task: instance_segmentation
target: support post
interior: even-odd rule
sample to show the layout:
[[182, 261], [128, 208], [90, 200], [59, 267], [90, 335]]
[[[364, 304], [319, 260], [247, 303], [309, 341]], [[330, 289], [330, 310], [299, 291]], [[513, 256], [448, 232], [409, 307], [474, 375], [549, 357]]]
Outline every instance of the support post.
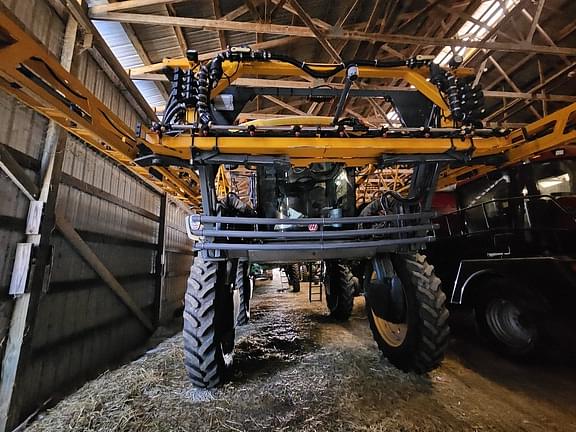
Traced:
[[164, 284], [166, 269], [166, 263], [165, 244], [167, 217], [167, 208], [169, 200], [168, 195], [164, 194], [161, 197], [159, 218], [158, 233], [157, 246], [155, 262], [156, 281], [155, 292], [155, 324], [159, 325], [163, 318], [162, 313], [162, 303], [164, 296]]
[[[68, 134], [55, 123], [50, 121], [44, 145], [40, 173], [41, 183], [37, 195], [31, 193], [29, 214], [37, 214], [40, 207], [44, 208], [41, 224], [37, 225], [35, 230], [27, 231], [27, 242], [33, 245], [36, 251], [35, 262], [29, 261], [27, 268], [31, 271], [27, 290], [15, 298], [6, 347], [1, 366], [0, 383], [0, 432], [11, 429], [18, 420], [20, 415], [19, 395], [14, 393], [28, 363], [33, 330], [41, 294], [49, 282], [51, 250], [50, 237], [55, 225], [54, 214], [60, 181], [60, 176]], [[67, 23], [61, 57], [61, 63], [65, 69], [70, 70], [74, 55], [78, 25], [74, 19], [70, 18]]]
[[[27, 240], [35, 246], [35, 263], [32, 267], [30, 260], [27, 268], [31, 268], [27, 291], [15, 298], [5, 353], [2, 362], [0, 389], [0, 432], [4, 432], [12, 427], [19, 417], [18, 395], [14, 391], [24, 372], [28, 363], [29, 354], [36, 314], [41, 295], [50, 280], [50, 271], [51, 251], [50, 236], [55, 224], [54, 217], [64, 151], [68, 134], [60, 128], [57, 144], [54, 148], [54, 158], [51, 158], [52, 164], [50, 180], [41, 191], [41, 197], [45, 196], [43, 217], [39, 232], [29, 234]], [[31, 211], [35, 211], [34, 206], [38, 201], [31, 201]], [[12, 271], [29, 271], [15, 269]]]

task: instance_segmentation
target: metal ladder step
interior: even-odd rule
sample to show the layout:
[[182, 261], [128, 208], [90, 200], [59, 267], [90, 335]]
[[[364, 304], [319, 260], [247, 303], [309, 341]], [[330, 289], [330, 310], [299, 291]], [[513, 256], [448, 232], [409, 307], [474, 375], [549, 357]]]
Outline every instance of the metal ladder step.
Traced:
[[324, 268], [324, 264], [322, 261], [319, 277], [317, 282], [314, 282], [313, 267], [313, 263], [307, 263], [308, 269], [309, 278], [308, 289], [308, 294], [309, 302], [322, 302], [323, 298], [324, 285], [323, 280]]
[[282, 269], [281, 267], [280, 272], [281, 290], [278, 291], [288, 291], [290, 287], [289, 280], [289, 279], [283, 268]]

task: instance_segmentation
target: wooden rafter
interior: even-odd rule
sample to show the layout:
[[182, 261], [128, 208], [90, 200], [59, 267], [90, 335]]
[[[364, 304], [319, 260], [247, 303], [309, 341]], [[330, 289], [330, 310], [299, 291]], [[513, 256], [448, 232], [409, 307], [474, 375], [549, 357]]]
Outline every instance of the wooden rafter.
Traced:
[[[133, 27], [130, 23], [122, 23], [122, 26], [127, 36], [144, 65], [149, 65], [152, 63], [146, 50], [136, 33]], [[158, 90], [166, 102], [168, 99], [168, 93], [165, 87], [161, 82], [157, 82], [156, 86]], [[116, 0], [111, 0], [109, 4], [113, 5], [117, 3]]]
[[[220, 19], [222, 16], [220, 2], [220, 0], [212, 0], [212, 4], [214, 12], [214, 14], [216, 19]], [[218, 30], [218, 36], [220, 47], [221, 50], [225, 50], [227, 46], [226, 36], [224, 31], [222, 30]]]
[[532, 23], [527, 36], [526, 38], [526, 42], [531, 43], [535, 32], [537, 28], [539, 21], [545, 2], [545, 0], [539, 0], [535, 14], [533, 18], [532, 19]]
[[[498, 28], [491, 27], [484, 22], [475, 18], [471, 15], [465, 12], [462, 12], [457, 9], [453, 7], [449, 7], [445, 6], [440, 3], [436, 3], [438, 9], [439, 9], [446, 13], [457, 16], [467, 21], [469, 21], [486, 30], [492, 32], [501, 36], [513, 42], [518, 42], [518, 40]], [[426, 0], [430, 3], [434, 2], [431, 0]]]
[[[173, 29], [178, 42], [178, 44], [182, 53], [182, 56], [186, 56], [186, 51], [187, 53], [188, 47], [187, 42], [181, 27], [177, 26], [173, 26]], [[172, 4], [166, 4], [167, 11], [170, 16], [178, 16]]]
[[186, 1], [184, 0], [128, 0], [124, 1], [111, 3], [94, 6], [90, 9], [96, 13], [114, 12], [115, 11], [131, 10], [143, 7], [174, 3]]
[[[145, 80], [150, 78], [146, 74], [160, 71], [163, 67], [163, 63], [154, 63], [146, 66], [134, 67], [127, 70], [132, 79], [140, 79]], [[248, 44], [253, 50], [268, 49], [286, 45], [296, 41], [300, 38], [290, 36], [283, 38], [279, 38], [259, 43]], [[216, 51], [212, 51], [199, 54], [199, 60], [202, 61], [209, 60], [215, 57], [221, 50]], [[162, 80], [167, 79], [162, 75], [159, 79]], [[155, 80], [154, 78], [149, 80]]]
[[264, 98], [285, 109], [294, 113], [298, 115], [307, 115], [307, 113], [275, 97], [267, 95], [263, 95]]
[[[325, 39], [357, 40], [363, 41], [386, 42], [407, 45], [426, 45], [443, 47], [448, 46], [477, 48], [513, 52], [576, 56], [576, 48], [568, 47], [556, 47], [541, 45], [518, 43], [448, 39], [449, 38], [400, 34], [374, 33], [352, 30], [343, 30], [337, 31], [330, 29], [323, 34]], [[92, 12], [90, 16], [94, 19], [130, 23], [176, 26], [217, 30], [228, 30], [252, 33], [277, 34], [310, 38], [317, 38], [316, 34], [308, 27], [262, 23], [239, 22], [220, 19], [216, 20], [131, 13], [96, 13]]]
[[[282, 0], [272, 0], [273, 4], [278, 5], [282, 4], [281, 7], [292, 14], [296, 16], [298, 16], [297, 10], [287, 1], [282, 2]], [[312, 22], [316, 25], [315, 26], [321, 29], [326, 30], [332, 28], [332, 26], [324, 21], [317, 18], [311, 18]]]
[[[576, 22], [571, 23], [558, 32], [556, 39], [556, 43], [561, 43], [573, 33], [576, 29]], [[535, 58], [535, 54], [531, 54], [526, 56], [521, 60], [508, 69], [507, 73], [512, 74], [526, 65], [530, 61]], [[484, 86], [488, 90], [493, 88], [505, 78], [501, 76], [496, 79], [488, 84]]]
[[321, 45], [335, 62], [342, 62], [340, 55], [317, 27], [308, 13], [304, 9], [297, 0], [289, 0], [289, 2], [296, 12], [298, 16], [310, 30]]
[[[546, 87], [546, 86], [560, 77], [572, 71], [576, 68], [576, 63], [567, 66], [561, 70], [555, 73], [551, 76], [528, 91], [528, 93], [536, 93], [540, 91]], [[516, 99], [511, 102], [505, 106], [487, 116], [485, 120], [489, 121], [497, 118], [501, 115], [511, 110], [511, 108], [522, 102], [522, 99]], [[504, 117], [507, 118], [513, 114], [509, 114]]]
[[[152, 63], [143, 45], [130, 24], [125, 24], [124, 22], [123, 27], [129, 39], [137, 53], [144, 65], [148, 65], [152, 64]], [[167, 101], [168, 99], [168, 93], [166, 89], [162, 83], [158, 82], [156, 86], [164, 99]]]
[[[519, 88], [508, 75], [496, 60], [491, 56], [490, 55], [489, 59], [495, 67], [508, 83], [511, 86], [513, 90], [519, 93], [521, 92]], [[538, 119], [542, 117], [534, 107], [531, 106], [529, 107], [531, 111]]]

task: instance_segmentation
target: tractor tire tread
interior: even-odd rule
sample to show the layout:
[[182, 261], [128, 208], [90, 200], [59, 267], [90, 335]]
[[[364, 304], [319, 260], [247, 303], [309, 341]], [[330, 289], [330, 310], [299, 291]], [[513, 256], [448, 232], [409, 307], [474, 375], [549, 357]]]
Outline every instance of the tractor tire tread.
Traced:
[[216, 296], [218, 263], [206, 261], [196, 256], [190, 274], [185, 299], [184, 324], [183, 332], [184, 344], [184, 362], [189, 377], [195, 386], [205, 388], [211, 388], [220, 384], [224, 375], [224, 365], [218, 359], [216, 335], [216, 321], [214, 304]]
[[345, 321], [349, 319], [352, 313], [354, 302], [355, 283], [353, 274], [348, 266], [344, 264], [338, 263], [327, 266], [327, 276], [331, 278], [331, 282], [336, 282], [334, 289], [339, 297], [336, 306], [330, 310], [330, 316], [335, 319], [341, 321]]

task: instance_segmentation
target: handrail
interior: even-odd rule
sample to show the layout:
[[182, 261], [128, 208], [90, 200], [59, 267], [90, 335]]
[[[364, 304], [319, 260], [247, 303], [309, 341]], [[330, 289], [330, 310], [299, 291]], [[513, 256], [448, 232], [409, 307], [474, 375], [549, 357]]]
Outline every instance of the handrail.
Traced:
[[[450, 222], [450, 217], [456, 215], [464, 218], [464, 226], [468, 227], [467, 221], [465, 220], [466, 214], [475, 209], [481, 208], [486, 226], [486, 230], [478, 230], [468, 231], [468, 233], [475, 233], [489, 231], [493, 229], [490, 223], [490, 219], [486, 211], [486, 206], [490, 204], [495, 204], [499, 202], [510, 202], [516, 200], [523, 203], [524, 208], [528, 221], [528, 229], [532, 228], [533, 222], [531, 218], [530, 209], [527, 205], [527, 203], [539, 200], [552, 202], [563, 215], [571, 219], [576, 226], [576, 216], [572, 214], [568, 211], [558, 202], [556, 197], [546, 194], [536, 195], [518, 196], [503, 198], [493, 198], [492, 200], [486, 201], [442, 215], [441, 216], [445, 223], [449, 236], [455, 235]], [[566, 195], [564, 196], [576, 198], [576, 195]]]
[[[559, 208], [569, 216], [572, 216], [568, 211], [557, 202], [557, 197], [547, 194], [543, 194], [539, 195], [526, 195], [503, 198], [494, 198], [488, 201], [487, 201], [460, 209], [454, 211], [440, 216], [448, 216], [468, 210], [485, 205], [491, 203], [496, 202], [500, 202], [514, 200], [523, 200], [545, 198], [551, 199]], [[576, 194], [572, 194], [568, 195], [563, 195], [563, 197], [572, 197], [576, 198]]]

